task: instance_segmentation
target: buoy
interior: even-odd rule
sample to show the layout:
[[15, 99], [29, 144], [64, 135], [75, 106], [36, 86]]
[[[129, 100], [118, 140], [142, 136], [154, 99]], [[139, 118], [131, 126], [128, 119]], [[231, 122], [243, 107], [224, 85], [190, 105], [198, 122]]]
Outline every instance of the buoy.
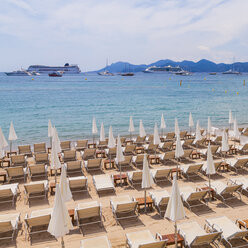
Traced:
[[245, 87], [245, 81], [244, 79], [243, 84]]
[[214, 91], [214, 88], [211, 90]]
[[206, 80], [206, 78], [203, 79]]
[[31, 79], [34, 80], [34, 78]]
[[239, 95], [239, 92], [237, 92], [237, 95]]
[[171, 78], [168, 79], [171, 80]]
[[84, 79], [87, 80], [87, 78]]
[[227, 93], [227, 90], [225, 90], [225, 93]]
[[182, 86], [182, 80], [180, 80], [180, 86]]

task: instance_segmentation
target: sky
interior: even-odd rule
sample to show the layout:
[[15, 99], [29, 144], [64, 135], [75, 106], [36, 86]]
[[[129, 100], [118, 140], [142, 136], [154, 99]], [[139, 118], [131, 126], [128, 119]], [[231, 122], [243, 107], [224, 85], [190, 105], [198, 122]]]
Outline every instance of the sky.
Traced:
[[235, 61], [248, 61], [247, 55], [248, 51], [248, 19], [247, 14], [248, 0], [68, 0], [0, 0], [0, 71], [8, 71], [27, 67], [32, 64], [55, 65], [62, 65], [66, 63], [78, 64], [82, 71], [96, 70], [105, 66], [107, 58], [110, 64], [119, 61], [129, 62], [133, 64], [148, 64], [161, 59], [171, 59], [176, 61], [189, 60], [197, 61], [203, 58], [218, 62], [232, 63], [235, 56]]

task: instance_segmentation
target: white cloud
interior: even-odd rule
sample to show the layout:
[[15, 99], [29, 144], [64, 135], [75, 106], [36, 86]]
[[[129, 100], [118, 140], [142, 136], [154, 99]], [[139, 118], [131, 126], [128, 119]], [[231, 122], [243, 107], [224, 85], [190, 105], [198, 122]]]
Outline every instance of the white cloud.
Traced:
[[[104, 61], [108, 57], [110, 61], [126, 60], [135, 63], [149, 63], [158, 59], [169, 58], [177, 60], [188, 59], [197, 60], [203, 58], [211, 59], [218, 62], [225, 61], [229, 62], [235, 54], [237, 60], [246, 60], [244, 49], [248, 36], [246, 31], [248, 24], [246, 13], [248, 6], [248, 1], [242, 0], [229, 1], [217, 0], [187, 0], [183, 1], [179, 0], [155, 1], [128, 0], [124, 1], [120, 0], [73, 0], [69, 1], [61, 0], [44, 0], [40, 1], [26, 0], [4, 0], [0, 13], [0, 34], [4, 35], [4, 39], [0, 39], [0, 44], [12, 39], [16, 49], [12, 56], [7, 56], [0, 66], [6, 66], [13, 65], [13, 61], [19, 61], [23, 59], [25, 64], [36, 63], [53, 63], [60, 64], [66, 61], [79, 63], [83, 70], [96, 69], [104, 65]], [[24, 53], [22, 44], [27, 44], [29, 50]], [[231, 43], [234, 39], [236, 44], [240, 44], [240, 50]], [[10, 54], [6, 48], [3, 53]], [[17, 55], [21, 58], [16, 59]], [[15, 67], [20, 66], [16, 63]]]

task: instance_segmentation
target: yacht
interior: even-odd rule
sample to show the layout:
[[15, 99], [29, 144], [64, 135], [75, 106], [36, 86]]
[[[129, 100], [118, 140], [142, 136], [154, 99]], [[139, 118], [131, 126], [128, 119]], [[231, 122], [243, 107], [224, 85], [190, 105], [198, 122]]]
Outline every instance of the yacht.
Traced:
[[186, 76], [190, 76], [193, 74], [191, 72], [182, 70], [174, 73], [176, 75]]
[[106, 66], [104, 71], [98, 72], [98, 75], [105, 76], [113, 76], [115, 75], [107, 70], [108, 68], [108, 60], [106, 60]]
[[242, 74], [240, 72], [232, 70], [232, 69], [229, 70], [221, 73], [224, 74], [228, 74], [237, 75]]
[[60, 71], [64, 73], [62, 74], [79, 74], [81, 71], [78, 65], [71, 65], [68, 63], [67, 63], [63, 66], [52, 66], [36, 65], [32, 65], [28, 67], [27, 72], [31, 72], [34, 71], [40, 74], [46, 74], [46, 75], [51, 73]]
[[174, 67], [170, 65], [162, 67], [152, 66], [147, 68], [142, 72], [147, 73], [151, 73], [158, 72], [166, 73], [170, 72], [172, 73], [174, 72], [178, 72], [182, 70], [179, 66]]
[[30, 75], [32, 74], [27, 71], [22, 69], [20, 70], [19, 70], [11, 72], [6, 72], [4, 73], [8, 76], [32, 76]]

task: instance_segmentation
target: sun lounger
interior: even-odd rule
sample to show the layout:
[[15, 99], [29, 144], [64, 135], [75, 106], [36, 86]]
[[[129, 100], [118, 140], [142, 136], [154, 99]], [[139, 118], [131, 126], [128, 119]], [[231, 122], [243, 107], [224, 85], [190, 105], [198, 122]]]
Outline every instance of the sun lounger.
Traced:
[[248, 178], [247, 178], [243, 176], [239, 176], [241, 177], [236, 177], [228, 179], [232, 182], [232, 183], [238, 185], [242, 185], [241, 192], [246, 191], [247, 194], [248, 192]]
[[69, 186], [71, 190], [72, 193], [83, 192], [88, 190], [88, 182], [86, 177], [84, 176], [79, 176], [77, 177], [70, 177], [69, 180]]
[[24, 145], [22, 146], [18, 146], [18, 154], [21, 155], [28, 156], [32, 156], [32, 152], [31, 147], [30, 145]]
[[19, 166], [26, 167], [26, 159], [25, 155], [12, 155], [11, 158], [11, 165], [12, 167], [16, 166]]
[[62, 141], [60, 144], [62, 152], [67, 151], [65, 150], [70, 150], [71, 148], [71, 141]]
[[238, 151], [240, 154], [246, 154], [248, 151], [248, 143], [247, 143], [243, 145], [236, 145], [235, 147]]
[[182, 172], [183, 175], [189, 180], [190, 178], [198, 176], [198, 171], [199, 173], [203, 165], [202, 163], [196, 163], [198, 164], [193, 164], [187, 165], [185, 164], [180, 166], [180, 168]]
[[171, 133], [167, 133], [166, 138], [166, 140], [174, 140], [175, 136], [175, 133], [173, 132], [169, 132]]
[[107, 237], [108, 236], [101, 236], [93, 238], [92, 238], [81, 240], [81, 243], [80, 248], [94, 248], [92, 247], [97, 248], [112, 248], [111, 244]]
[[88, 140], [78, 140], [76, 143], [76, 150], [78, 151], [82, 151], [86, 149], [87, 149], [88, 145]]
[[120, 164], [116, 158], [115, 160], [116, 166], [117, 166], [120, 171], [120, 165], [121, 167], [121, 168], [128, 167], [130, 168], [132, 163], [132, 156], [125, 156], [124, 159], [126, 159], [122, 162]]
[[238, 194], [237, 195], [240, 199], [241, 201], [241, 195], [239, 191], [242, 189], [242, 184], [238, 185], [229, 185], [219, 180], [215, 181], [212, 181], [211, 183], [211, 187], [215, 190], [217, 197], [219, 197], [225, 204], [227, 199], [228, 200], [235, 199], [234, 193]]
[[82, 162], [78, 160], [76, 161], [70, 161], [65, 164], [67, 171], [68, 174], [83, 173], [82, 170]]
[[17, 232], [20, 219], [20, 213], [15, 213], [13, 214], [6, 214], [0, 215], [0, 240], [4, 240], [9, 239], [13, 241], [15, 236]]
[[153, 178], [156, 183], [161, 182], [163, 182], [168, 181], [169, 175], [170, 177], [171, 169], [169, 168], [161, 168], [157, 169], [152, 169], [151, 171]]
[[194, 141], [194, 139], [186, 139], [182, 145], [183, 149], [188, 149], [192, 148], [192, 145]]
[[102, 208], [101, 203], [100, 203], [96, 201], [89, 201], [91, 202], [87, 202], [79, 203], [75, 210], [75, 218], [77, 221], [77, 226], [80, 227], [84, 226], [85, 225], [100, 223], [100, 226], [103, 226], [102, 213]]
[[229, 167], [237, 172], [239, 171], [237, 170], [243, 169], [246, 165], [248, 161], [248, 157], [243, 157], [241, 158], [237, 158], [227, 159], [226, 162], [229, 166]]
[[166, 247], [166, 240], [164, 241], [157, 241], [150, 231], [148, 230], [144, 230], [142, 231], [138, 231], [130, 233], [126, 233], [126, 239], [127, 247], [132, 248], [162, 248]]
[[146, 137], [145, 136], [143, 137], [138, 136], [134, 142], [134, 144], [141, 145], [145, 143]]
[[[212, 145], [211, 148], [212, 156], [218, 156], [218, 154], [220, 151], [220, 146], [216, 145]], [[207, 151], [208, 149], [206, 148], [204, 149], [199, 149], [199, 151], [201, 154], [201, 156], [206, 158], [207, 156]]]
[[172, 150], [173, 146], [174, 141], [173, 143], [173, 141], [168, 141], [166, 142], [160, 143], [158, 148], [163, 152], [166, 152]]
[[196, 222], [194, 221], [195, 222], [190, 222], [182, 223], [178, 224], [178, 228], [179, 232], [183, 237], [185, 242], [185, 245], [190, 248], [193, 247], [201, 247], [206, 245], [213, 244], [217, 247], [219, 246], [216, 242], [221, 236], [222, 232], [221, 231], [217, 232], [214, 230], [214, 232], [208, 233]]
[[206, 138], [205, 137], [203, 138], [202, 139], [197, 141], [195, 139], [193, 142], [192, 146], [197, 147], [197, 148], [200, 147], [206, 147], [205, 142], [206, 142]]
[[9, 183], [12, 180], [16, 180], [23, 179], [25, 183], [26, 179], [26, 168], [23, 168], [22, 166], [19, 166], [15, 167], [10, 167], [5, 169], [7, 174], [7, 179]]
[[46, 200], [47, 196], [48, 190], [49, 183], [48, 185], [48, 180], [43, 180], [45, 181], [39, 181], [31, 182], [27, 184], [24, 184], [24, 192], [25, 196], [24, 197], [26, 201], [27, 202], [28, 202], [33, 198], [39, 198], [44, 197]]
[[110, 176], [112, 175], [97, 175], [93, 176], [93, 182], [97, 192], [99, 195], [99, 192], [105, 191], [109, 191], [110, 190], [115, 192], [115, 189], [112, 177]]
[[149, 194], [153, 200], [155, 206], [159, 213], [162, 219], [164, 216], [164, 214], [166, 210], [169, 200], [170, 196], [167, 190], [159, 190], [155, 191], [149, 192]]
[[47, 172], [48, 168], [47, 165], [43, 164], [33, 164], [28, 166], [28, 174], [30, 179], [32, 180], [32, 178], [37, 177], [43, 177], [47, 178]]
[[[215, 171], [217, 172], [220, 168], [222, 163], [222, 161], [217, 161], [219, 162], [214, 162]], [[204, 162], [203, 166], [201, 167], [201, 171], [205, 174], [206, 174], [207, 166], [207, 162]]]
[[47, 153], [37, 153], [34, 155], [34, 159], [36, 164], [41, 164], [39, 163], [49, 165], [50, 161], [49, 163], [49, 157]]
[[102, 149], [106, 149], [108, 146], [108, 139], [104, 140], [106, 141], [99, 141], [98, 148]]
[[137, 201], [134, 201], [129, 195], [125, 195], [123, 196], [119, 196], [111, 197], [110, 199], [110, 203], [112, 210], [112, 212], [115, 218], [117, 223], [119, 223], [119, 221], [123, 219], [136, 218], [138, 217], [137, 210]]
[[81, 151], [82, 158], [83, 160], [94, 159], [96, 155], [96, 149], [86, 149], [83, 151]]
[[65, 163], [69, 161], [75, 161], [77, 160], [76, 151], [77, 150], [66, 150], [62, 153], [62, 157], [64, 162]]
[[219, 145], [221, 145], [222, 140], [222, 136], [218, 136], [214, 137], [211, 137], [210, 139], [212, 144]]
[[171, 160], [175, 159], [175, 151], [167, 151], [169, 152], [165, 152], [165, 153], [160, 155], [160, 159], [161, 163], [166, 164], [169, 162], [171, 162]]
[[26, 214], [24, 219], [25, 239], [26, 240], [28, 235], [30, 241], [32, 245], [32, 235], [35, 234], [47, 232], [48, 226], [51, 218], [52, 208], [47, 208], [49, 209], [41, 209], [33, 211], [29, 214]]
[[[226, 216], [222, 216], [218, 217], [210, 218], [206, 219], [207, 224], [207, 228], [212, 231], [222, 232], [221, 239], [225, 247], [247, 247], [248, 244], [246, 239], [244, 238], [248, 235], [248, 230], [243, 230], [239, 229], [237, 225], [228, 218]], [[241, 246], [233, 246], [232, 241], [236, 240], [241, 239], [243, 245]]]
[[180, 134], [180, 139], [184, 139], [183, 140], [187, 138], [187, 131], [181, 131]]
[[132, 186], [137, 185], [137, 184], [141, 185], [142, 179], [142, 170], [138, 171], [136, 171], [128, 172], [128, 179]]
[[37, 144], [34, 144], [34, 153], [47, 153], [46, 144], [47, 143], [41, 143]]
[[84, 165], [87, 171], [102, 170], [102, 159], [100, 158], [96, 158], [94, 159], [89, 159], [88, 161], [84, 161]]
[[[126, 137], [120, 137], [121, 145], [124, 146], [126, 141]], [[116, 142], [117, 144], [117, 140], [116, 138]]]
[[130, 155], [135, 155], [135, 153], [136, 145], [132, 144], [131, 145], [127, 145], [124, 150], [123, 152], [125, 156]]
[[132, 163], [133, 161], [134, 166], [138, 168], [143, 166], [144, 154], [140, 154], [136, 156], [133, 156]]
[[149, 145], [144, 145], [144, 150], [145, 148], [146, 153], [151, 154], [155, 154], [157, 151], [158, 147], [157, 143], [156, 145], [152, 144], [147, 144]]
[[108, 157], [109, 158], [114, 159], [116, 157], [117, 149], [115, 146], [114, 148], [106, 149], [105, 151]]
[[186, 160], [189, 160], [191, 157], [191, 155], [193, 151], [193, 149], [186, 149], [185, 148], [184, 153], [180, 158], [181, 163], [182, 162]]
[[203, 201], [205, 197], [208, 193], [208, 191], [207, 190], [201, 191], [197, 191], [193, 189], [193, 188], [189, 186], [184, 186], [186, 187], [181, 187], [180, 190], [183, 201], [187, 207], [188, 207], [191, 211], [192, 207], [197, 207], [205, 205], [205, 202]]
[[18, 193], [19, 185], [18, 183], [13, 183], [15, 184], [11, 184], [1, 185], [0, 188], [0, 203], [6, 203], [11, 202], [12, 204], [12, 206], [14, 206], [16, 198]]

